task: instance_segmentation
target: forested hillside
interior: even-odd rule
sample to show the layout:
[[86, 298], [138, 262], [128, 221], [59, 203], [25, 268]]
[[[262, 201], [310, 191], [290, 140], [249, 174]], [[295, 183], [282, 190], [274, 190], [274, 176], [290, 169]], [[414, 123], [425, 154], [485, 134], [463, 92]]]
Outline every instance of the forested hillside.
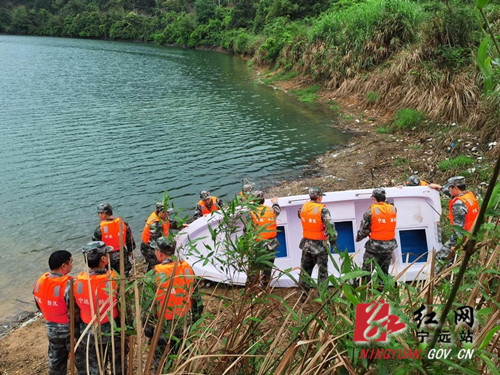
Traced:
[[[436, 122], [449, 121], [480, 130], [483, 139], [499, 138], [500, 98], [498, 86], [499, 60], [491, 42], [487, 55], [492, 57], [486, 71], [477, 69], [476, 54], [487, 29], [485, 20], [476, 9], [476, 0], [337, 0], [321, 1], [299, 0], [73, 0], [5, 0], [0, 10], [0, 33], [112, 39], [172, 44], [189, 47], [218, 48], [251, 57], [254, 64], [267, 66], [277, 72], [275, 79], [286, 79], [298, 74], [305, 76], [311, 85], [317, 83], [331, 91], [332, 98], [355, 96], [366, 106], [374, 106], [393, 111], [403, 108], [414, 109]], [[500, 25], [500, 4], [491, 1], [483, 10], [493, 33], [498, 36]]]

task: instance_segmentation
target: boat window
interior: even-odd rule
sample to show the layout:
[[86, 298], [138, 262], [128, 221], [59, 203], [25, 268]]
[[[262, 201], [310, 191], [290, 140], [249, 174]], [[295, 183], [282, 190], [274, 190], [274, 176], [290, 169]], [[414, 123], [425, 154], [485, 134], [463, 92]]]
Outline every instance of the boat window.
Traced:
[[[353, 229], [353, 225], [352, 221], [344, 221], [342, 222], [335, 222], [335, 226], [338, 234], [337, 245], [339, 250], [344, 251], [346, 248], [349, 253], [354, 253], [355, 251], [354, 234]], [[331, 251], [333, 254], [333, 246], [331, 246]]]
[[399, 230], [400, 243], [402, 252], [402, 260], [405, 264], [408, 254], [408, 259], [410, 263], [412, 262], [423, 254], [426, 254], [420, 258], [417, 262], [426, 262], [428, 249], [426, 237], [426, 233], [425, 229], [416, 229], [412, 230]]
[[277, 228], [278, 232], [277, 234], [277, 238], [280, 244], [276, 252], [276, 257], [279, 258], [287, 257], [287, 250], [286, 241], [285, 230], [284, 226], [278, 226]]

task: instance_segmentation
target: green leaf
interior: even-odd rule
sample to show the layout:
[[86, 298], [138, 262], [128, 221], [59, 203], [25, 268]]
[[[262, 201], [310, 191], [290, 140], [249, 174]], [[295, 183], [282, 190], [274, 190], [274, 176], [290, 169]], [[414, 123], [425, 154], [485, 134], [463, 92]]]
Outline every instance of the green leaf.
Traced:
[[495, 334], [497, 332], [500, 330], [500, 324], [489, 331], [486, 335], [478, 350], [481, 350], [485, 348], [490, 342], [492, 338]]
[[496, 375], [500, 374], [497, 368], [490, 358], [489, 358], [484, 354], [480, 354], [480, 356], [484, 361], [486, 363], [492, 374]]
[[488, 4], [490, 0], [477, 0], [476, 5], [476, 6], [478, 9], [482, 9]]
[[343, 291], [347, 299], [354, 305], [356, 305], [360, 303], [359, 299], [353, 294], [347, 290], [352, 288], [349, 288], [345, 285], [343, 285]]
[[351, 279], [354, 279], [363, 276], [369, 275], [370, 273], [370, 272], [362, 270], [358, 270], [350, 272], [349, 272], [342, 276], [341, 279], [343, 281]]

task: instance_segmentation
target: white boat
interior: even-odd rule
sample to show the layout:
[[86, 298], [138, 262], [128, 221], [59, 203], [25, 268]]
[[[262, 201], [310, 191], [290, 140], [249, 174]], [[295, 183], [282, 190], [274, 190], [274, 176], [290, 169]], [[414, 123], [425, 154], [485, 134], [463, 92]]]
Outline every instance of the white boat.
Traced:
[[[427, 278], [430, 270], [430, 252], [441, 248], [439, 223], [441, 211], [439, 192], [426, 186], [420, 187], [386, 188], [387, 201], [393, 203], [397, 209], [397, 217], [396, 238], [398, 245], [395, 255], [395, 260], [388, 270], [394, 276], [400, 274], [399, 281], [408, 281]], [[217, 228], [223, 216], [217, 212], [212, 215], [200, 218], [192, 223], [178, 234], [177, 243], [183, 257], [191, 264], [196, 275], [212, 281], [244, 286], [246, 279], [246, 274], [231, 267], [223, 267], [217, 258], [224, 258], [224, 249], [214, 243], [209, 228]], [[309, 198], [308, 194], [279, 198], [278, 202], [281, 207], [281, 213], [278, 218], [278, 238], [280, 242], [275, 263], [276, 269], [273, 273], [273, 285], [279, 287], [289, 287], [296, 286], [300, 269], [301, 255], [299, 244], [302, 237], [302, 227], [297, 211]], [[365, 240], [355, 243], [355, 237], [364, 213], [371, 206], [371, 189], [332, 192], [327, 192], [322, 201], [330, 211], [338, 233], [337, 247], [342, 250], [346, 249], [358, 265], [362, 265]], [[186, 250], [188, 239], [199, 239], [194, 245], [198, 254]], [[328, 272], [341, 277], [329, 259]], [[340, 257], [332, 248], [332, 255], [336, 262], [339, 262]], [[291, 278], [281, 271], [290, 269]], [[317, 267], [314, 268], [313, 277], [317, 276]], [[267, 206], [272, 204], [266, 199]], [[209, 262], [205, 261], [210, 253]]]

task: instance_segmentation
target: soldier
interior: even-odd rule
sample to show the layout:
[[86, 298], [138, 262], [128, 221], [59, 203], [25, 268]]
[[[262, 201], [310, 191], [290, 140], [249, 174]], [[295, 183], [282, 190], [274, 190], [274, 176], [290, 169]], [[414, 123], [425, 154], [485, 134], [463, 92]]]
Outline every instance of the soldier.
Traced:
[[170, 229], [178, 229], [189, 226], [186, 224], [179, 225], [177, 221], [170, 218], [171, 209], [165, 209], [163, 202], [156, 202], [156, 210], [151, 214], [147, 220], [143, 230], [140, 250], [144, 257], [148, 265], [147, 271], [152, 269], [158, 262], [155, 254], [155, 250], [152, 244], [163, 235], [163, 236], [168, 237]]
[[[269, 258], [265, 259], [273, 264], [276, 257], [276, 250], [280, 244], [277, 238], [277, 223], [276, 218], [280, 215], [281, 209], [278, 203], [278, 197], [271, 198], [272, 206], [264, 205], [264, 193], [261, 191], [255, 191], [254, 195], [256, 207], [250, 212], [252, 217], [253, 223], [257, 232], [256, 240], [269, 254]], [[271, 275], [272, 267], [267, 265], [262, 267], [263, 276], [262, 281], [263, 286], [268, 286], [271, 279]], [[254, 274], [249, 276], [247, 280], [247, 284], [250, 284], [258, 279], [260, 275], [259, 270], [251, 270]]]
[[98, 205], [97, 210], [98, 215], [101, 221], [99, 225], [95, 228], [92, 241], [103, 241], [108, 246], [110, 246], [114, 249], [110, 255], [110, 265], [116, 272], [120, 272], [120, 231], [122, 232], [122, 236], [124, 255], [125, 276], [127, 277], [132, 267], [129, 257], [133, 255], [133, 251], [136, 246], [133, 234], [128, 223], [120, 218], [115, 218], [113, 215], [113, 209], [109, 203], [103, 203]]
[[[471, 233], [479, 212], [479, 207], [477, 199], [471, 191], [466, 191], [465, 177], [461, 176], [456, 176], [450, 178], [445, 186], [434, 184], [436, 189], [446, 193], [445, 189], [452, 198], [449, 203], [449, 213], [448, 217], [450, 221], [451, 226], [457, 226]], [[449, 239], [436, 254], [436, 259], [440, 262], [445, 262], [451, 260], [451, 251], [456, 247], [458, 240], [463, 234], [457, 231], [453, 231]], [[440, 270], [440, 265], [436, 264], [436, 272]]]
[[193, 219], [196, 219], [203, 216], [210, 214], [215, 211], [219, 210], [223, 205], [223, 201], [216, 197], [211, 195], [210, 191], [204, 190], [200, 192], [200, 200], [197, 205]]
[[371, 272], [373, 269], [372, 259], [375, 260], [385, 274], [387, 274], [392, 258], [393, 251], [397, 248], [397, 243], [395, 239], [395, 234], [397, 211], [395, 207], [386, 201], [386, 191], [381, 188], [377, 188], [372, 191], [372, 205], [364, 214], [356, 238], [357, 243], [369, 235], [369, 239], [365, 244], [365, 252], [363, 258], [363, 269]]
[[[111, 337], [111, 333], [119, 322], [119, 317], [117, 293], [117, 283], [118, 275], [112, 270], [107, 272], [106, 268], [109, 262], [109, 254], [113, 251], [112, 247], [106, 245], [101, 241], [87, 243], [82, 249], [86, 262], [90, 270], [79, 274], [74, 285], [74, 294], [76, 302], [80, 310], [82, 325], [81, 330], [84, 331], [88, 324], [92, 326], [85, 335], [82, 341], [82, 350], [88, 353], [88, 366], [87, 371], [92, 375], [103, 374], [113, 357], [112, 346], [112, 339], [114, 344], [114, 364], [114, 374], [123, 375], [127, 374], [127, 359], [125, 358], [125, 369], [121, 365], [121, 342], [119, 333], [115, 333]], [[125, 353], [129, 349], [125, 346]], [[100, 335], [96, 339], [95, 335]]]
[[[165, 237], [160, 237], [155, 245], [155, 254], [159, 263], [153, 267], [157, 275], [156, 281], [158, 293], [156, 297], [158, 304], [157, 316], [158, 318], [166, 298], [166, 291], [171, 287], [170, 295], [167, 299], [167, 306], [165, 309], [164, 321], [162, 324], [162, 333], [158, 342], [155, 353], [155, 360], [156, 368], [162, 364], [160, 362], [169, 342], [174, 341], [171, 350], [173, 354], [177, 354], [178, 348], [178, 340], [171, 340], [172, 334], [178, 339], [182, 338], [184, 334], [184, 318], [188, 318], [188, 325], [191, 321], [191, 317], [195, 321], [199, 319], [203, 311], [203, 303], [195, 284], [195, 276], [191, 267], [185, 260], [173, 260], [176, 243]], [[152, 337], [152, 332], [150, 329], [148, 336]]]
[[[57, 250], [51, 254], [48, 260], [50, 271], [40, 277], [34, 287], [33, 292], [38, 310], [42, 313], [46, 323], [47, 335], [49, 343], [48, 349], [49, 363], [49, 375], [66, 375], [67, 371], [67, 363], [70, 350], [70, 322], [69, 318], [70, 294], [70, 285], [69, 280], [73, 278], [67, 275], [71, 272], [73, 262], [71, 253], [65, 250]], [[80, 374], [84, 373], [81, 365], [82, 361], [79, 350], [75, 356], [77, 368]], [[79, 320], [75, 318], [75, 338], [79, 337]], [[79, 314], [77, 309], [75, 309], [75, 316], [79, 319]]]
[[306, 275], [311, 276], [314, 266], [318, 264], [318, 284], [326, 281], [328, 274], [328, 254], [330, 250], [330, 243], [334, 244], [337, 238], [337, 234], [329, 210], [321, 202], [324, 195], [321, 189], [317, 187], [309, 188], [309, 196], [311, 200], [305, 203], [298, 212], [303, 228], [303, 237], [298, 247], [302, 250], [301, 269], [299, 280], [299, 284], [302, 290], [301, 300], [306, 301], [310, 289], [309, 280], [306, 280]]
[[421, 179], [420, 178], [418, 175], [418, 171], [414, 171], [412, 176], [409, 177], [405, 183], [406, 186], [427, 186], [430, 184], [426, 181]]
[[245, 202], [250, 195], [252, 194], [253, 188], [252, 184], [248, 183], [242, 186], [242, 190], [238, 193], [238, 198], [243, 202]]

